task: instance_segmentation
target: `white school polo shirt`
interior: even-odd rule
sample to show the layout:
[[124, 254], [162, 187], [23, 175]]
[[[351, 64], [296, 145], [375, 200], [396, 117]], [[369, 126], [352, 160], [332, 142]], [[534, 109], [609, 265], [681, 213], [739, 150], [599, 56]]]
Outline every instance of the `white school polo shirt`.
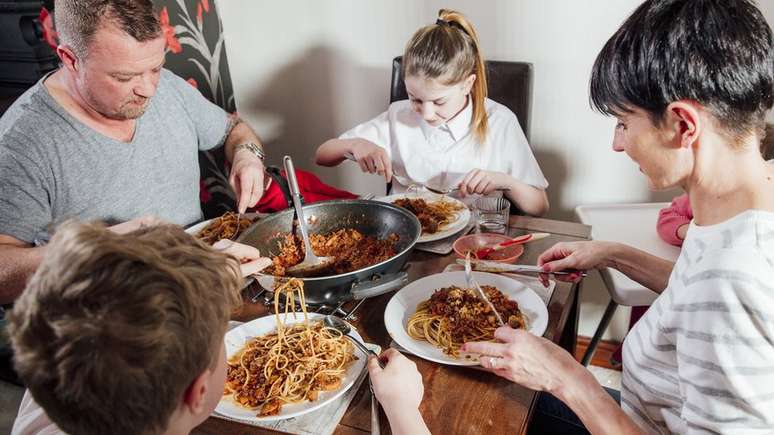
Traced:
[[[508, 108], [490, 99], [485, 99], [485, 106], [488, 116], [488, 131], [484, 145], [477, 142], [471, 133], [472, 104], [467, 104], [464, 110], [447, 123], [434, 127], [425, 122], [420, 115], [413, 111], [409, 100], [396, 101], [389, 106], [388, 110], [377, 117], [357, 126], [341, 135], [341, 139], [360, 138], [368, 140], [385, 149], [390, 156], [395, 174], [414, 183], [420, 183], [443, 188], [457, 186], [468, 172], [474, 169], [482, 169], [507, 173], [523, 183], [545, 190], [548, 184], [532, 152], [516, 117]], [[407, 187], [393, 179], [393, 194], [405, 191]]]

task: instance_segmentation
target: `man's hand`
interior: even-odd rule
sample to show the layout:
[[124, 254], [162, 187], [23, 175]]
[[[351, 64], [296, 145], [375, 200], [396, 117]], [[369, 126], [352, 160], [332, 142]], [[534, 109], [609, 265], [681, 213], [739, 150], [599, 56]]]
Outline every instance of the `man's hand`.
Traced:
[[256, 205], [262, 196], [264, 191], [265, 168], [263, 161], [250, 151], [245, 149], [239, 149], [234, 155], [230, 174], [229, 178], [229, 182], [236, 195], [238, 208], [239, 213], [244, 213], [248, 207], [252, 207]]

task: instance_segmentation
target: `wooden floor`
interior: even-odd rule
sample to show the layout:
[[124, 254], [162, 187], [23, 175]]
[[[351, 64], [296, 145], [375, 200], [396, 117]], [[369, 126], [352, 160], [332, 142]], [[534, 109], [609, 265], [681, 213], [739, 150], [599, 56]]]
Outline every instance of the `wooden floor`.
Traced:
[[[620, 343], [611, 341], [600, 341], [593, 357], [590, 365], [596, 366], [619, 371], [621, 370], [620, 366], [614, 367], [610, 362], [610, 358], [620, 345]], [[590, 342], [590, 337], [578, 336], [575, 359], [580, 362]]]

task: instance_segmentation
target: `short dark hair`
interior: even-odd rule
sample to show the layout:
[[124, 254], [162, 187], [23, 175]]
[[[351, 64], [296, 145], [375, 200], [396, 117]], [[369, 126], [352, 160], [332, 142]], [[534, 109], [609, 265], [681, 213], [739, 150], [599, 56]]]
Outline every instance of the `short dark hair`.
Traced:
[[218, 365], [219, 351], [231, 312], [240, 304], [241, 279], [237, 260], [200, 242], [177, 226], [167, 225], [142, 228], [126, 235], [116, 234], [97, 224], [67, 222], [58, 228], [48, 248], [47, 254], [9, 315], [9, 333], [14, 350], [15, 366], [34, 398], [61, 429], [71, 434], [144, 434], [164, 432], [183, 394], [198, 375]]
[[151, 40], [161, 35], [162, 31], [157, 12], [151, 0], [56, 0], [54, 10], [56, 27], [62, 42], [70, 45], [78, 56], [87, 57], [88, 48], [97, 30], [106, 20], [116, 25], [122, 30], [140, 42]]
[[659, 125], [667, 105], [678, 100], [694, 100], [706, 107], [733, 139], [738, 140], [752, 134], [762, 137], [766, 111], [774, 105], [774, 45], [771, 28], [753, 2], [748, 0], [648, 0], [639, 6], [607, 42], [595, 61], [590, 82], [591, 107], [604, 114], [617, 115], [639, 108], [648, 113], [655, 125]]

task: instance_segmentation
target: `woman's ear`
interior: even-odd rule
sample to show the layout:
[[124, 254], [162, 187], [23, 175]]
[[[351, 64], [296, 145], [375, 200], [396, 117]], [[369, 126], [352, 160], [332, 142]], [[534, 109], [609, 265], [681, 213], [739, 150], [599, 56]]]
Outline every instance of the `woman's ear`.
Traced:
[[687, 101], [681, 100], [668, 104], [666, 111], [666, 127], [672, 129], [674, 134], [679, 138], [681, 147], [688, 148], [692, 146], [701, 134], [704, 127], [704, 123], [702, 118], [700, 109], [694, 103]]

